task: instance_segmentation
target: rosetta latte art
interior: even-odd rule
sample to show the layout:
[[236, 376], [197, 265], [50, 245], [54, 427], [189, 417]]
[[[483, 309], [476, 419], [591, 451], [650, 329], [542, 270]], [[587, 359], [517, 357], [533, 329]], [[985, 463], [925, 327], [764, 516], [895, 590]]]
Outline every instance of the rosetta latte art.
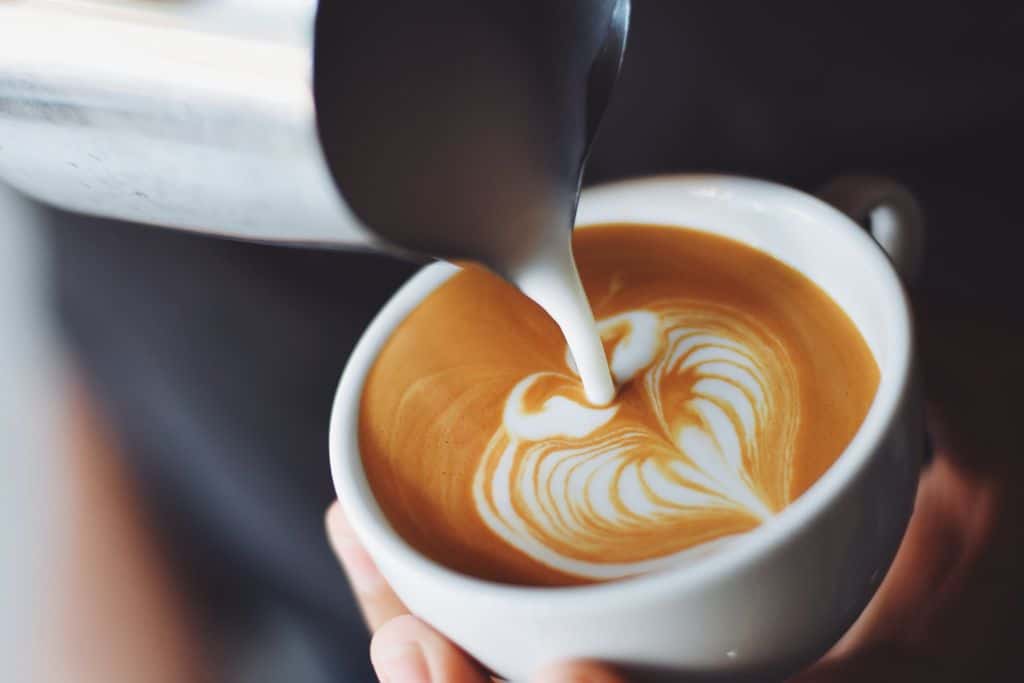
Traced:
[[473, 265], [462, 269], [423, 299], [383, 345], [360, 398], [359, 448], [368, 483], [394, 531], [416, 551], [445, 567], [476, 578], [515, 585], [556, 586], [589, 584], [697, 563], [732, 546], [806, 492], [841, 455], [867, 415], [881, 376], [872, 353], [852, 321], [817, 285], [787, 265], [749, 246], [701, 231], [660, 226], [619, 224], [587, 227], [573, 232], [573, 251], [616, 387], [612, 404], [589, 402], [561, 331], [547, 313], [493, 273]]
[[564, 573], [598, 581], [637, 574], [701, 556], [763, 523], [791, 501], [790, 475], [800, 414], [796, 372], [782, 344], [743, 311], [679, 300], [652, 304], [598, 321], [621, 400], [609, 407], [593, 407], [580, 397], [571, 357], [567, 357], [565, 373], [539, 372], [523, 377], [507, 396], [500, 426], [489, 442], [473, 478], [475, 508], [487, 526], [506, 542], [537, 561]]

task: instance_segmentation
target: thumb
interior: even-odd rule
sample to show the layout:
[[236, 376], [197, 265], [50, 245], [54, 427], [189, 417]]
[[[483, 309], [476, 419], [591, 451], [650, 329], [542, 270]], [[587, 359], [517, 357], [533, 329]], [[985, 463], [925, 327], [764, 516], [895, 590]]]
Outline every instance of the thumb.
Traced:
[[563, 663], [543, 668], [532, 680], [531, 683], [625, 683], [625, 679], [615, 673], [608, 666], [595, 662], [584, 661]]
[[370, 647], [371, 660], [380, 680], [385, 683], [485, 683], [489, 678], [472, 659], [439, 633], [413, 615], [403, 615], [395, 618], [383, 625], [374, 635]]

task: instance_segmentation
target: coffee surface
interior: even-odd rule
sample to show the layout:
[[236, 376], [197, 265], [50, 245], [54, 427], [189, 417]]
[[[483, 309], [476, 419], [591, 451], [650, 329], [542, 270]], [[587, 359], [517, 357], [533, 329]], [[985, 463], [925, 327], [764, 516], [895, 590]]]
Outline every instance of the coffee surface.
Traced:
[[879, 382], [879, 370], [865, 342], [843, 311], [809, 279], [774, 258], [740, 243], [696, 231], [641, 225], [609, 225], [584, 228], [574, 235], [575, 256], [619, 393], [609, 407], [588, 404], [560, 331], [543, 311], [509, 284], [483, 269], [469, 266], [444, 283], [399, 325], [369, 372], [361, 403], [358, 440], [369, 482], [389, 522], [408, 543], [437, 562], [473, 576], [514, 584], [559, 585], [610, 580], [689, 562], [730, 543], [767, 520], [804, 492], [839, 456], [865, 417]]

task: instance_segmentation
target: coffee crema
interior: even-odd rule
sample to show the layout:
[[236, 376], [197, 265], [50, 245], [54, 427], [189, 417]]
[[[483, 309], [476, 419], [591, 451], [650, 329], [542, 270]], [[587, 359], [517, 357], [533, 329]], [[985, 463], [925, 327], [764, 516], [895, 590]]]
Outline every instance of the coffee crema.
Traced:
[[879, 370], [864, 340], [843, 311], [809, 279], [774, 258], [738, 242], [697, 231], [642, 225], [604, 225], [578, 230], [573, 249], [618, 391], [615, 402], [602, 408], [588, 403], [559, 329], [538, 306], [493, 274], [470, 265], [432, 292], [400, 325], [383, 348], [368, 376], [360, 408], [359, 441], [368, 481], [388, 520], [405, 540], [435, 561], [470, 575], [513, 584], [562, 585], [610, 580], [694, 561], [764, 523], [805, 491], [839, 456], [865, 417], [879, 382]]

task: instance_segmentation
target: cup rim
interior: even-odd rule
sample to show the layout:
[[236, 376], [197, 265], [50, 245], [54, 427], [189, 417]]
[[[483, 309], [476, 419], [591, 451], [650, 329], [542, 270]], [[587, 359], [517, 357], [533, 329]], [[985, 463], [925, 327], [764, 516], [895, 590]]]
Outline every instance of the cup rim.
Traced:
[[[634, 178], [596, 185], [584, 190], [581, 207], [589, 197], [633, 194], [662, 186], [727, 196], [770, 193], [829, 219], [820, 222], [847, 242], [891, 294], [884, 304], [890, 306], [892, 324], [885, 332], [888, 351], [878, 389], [863, 422], [836, 461], [797, 499], [767, 522], [745, 534], [737, 542], [694, 563], [600, 583], [571, 586], [530, 586], [502, 583], [471, 576], [442, 565], [409, 545], [391, 526], [375, 498], [364, 471], [358, 441], [359, 406], [365, 378], [390, 334], [428, 295], [459, 270], [456, 266], [439, 261], [419, 270], [388, 301], [361, 336], [344, 369], [332, 407], [329, 435], [330, 467], [338, 500], [363, 543], [415, 572], [424, 580], [443, 582], [466, 593], [543, 609], [564, 608], [566, 602], [600, 598], [603, 604], [636, 599], [639, 595], [688, 590], [713, 578], [736, 573], [800, 533], [831, 506], [874, 459], [908, 395], [914, 345], [911, 309], [905, 288], [885, 253], [864, 229], [829, 204], [799, 190], [766, 180], [722, 174], [667, 174]], [[589, 221], [576, 226], [601, 224]]]

